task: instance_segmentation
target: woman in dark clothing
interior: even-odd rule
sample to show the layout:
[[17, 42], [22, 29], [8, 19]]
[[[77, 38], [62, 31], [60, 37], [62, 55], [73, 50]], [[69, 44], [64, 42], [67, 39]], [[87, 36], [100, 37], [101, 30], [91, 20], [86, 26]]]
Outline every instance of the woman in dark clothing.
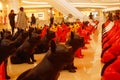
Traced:
[[12, 31], [12, 36], [14, 33], [15, 23], [15, 19], [16, 13], [15, 15], [14, 10], [11, 10], [9, 14], [9, 20]]

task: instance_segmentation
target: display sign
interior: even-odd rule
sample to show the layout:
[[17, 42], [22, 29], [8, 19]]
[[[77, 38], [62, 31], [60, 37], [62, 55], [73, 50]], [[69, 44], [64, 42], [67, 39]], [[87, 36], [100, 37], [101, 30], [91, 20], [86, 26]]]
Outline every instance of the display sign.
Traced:
[[44, 20], [44, 12], [39, 12], [38, 14], [38, 18], [41, 20]]

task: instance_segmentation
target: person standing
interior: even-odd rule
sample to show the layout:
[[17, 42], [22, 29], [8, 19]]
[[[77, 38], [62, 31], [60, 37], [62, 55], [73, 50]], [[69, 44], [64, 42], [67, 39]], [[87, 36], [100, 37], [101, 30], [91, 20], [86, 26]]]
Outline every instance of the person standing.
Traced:
[[9, 20], [12, 32], [12, 36], [14, 34], [15, 24], [15, 19], [16, 13], [15, 15], [14, 10], [11, 10], [8, 16], [9, 18]]
[[93, 17], [92, 13], [90, 13], [89, 18], [90, 19], [94, 20], [93, 19]]
[[17, 21], [17, 26], [15, 26], [21, 29], [24, 29], [24, 31], [27, 27], [28, 29], [28, 19], [25, 12], [24, 13], [24, 8], [22, 7], [20, 7], [20, 10], [18, 14]]
[[54, 21], [54, 16], [52, 10], [52, 8], [50, 8], [50, 25], [49, 26], [51, 27]]
[[36, 18], [35, 18], [34, 14], [32, 14], [31, 19], [31, 25], [32, 27], [35, 26], [36, 22]]

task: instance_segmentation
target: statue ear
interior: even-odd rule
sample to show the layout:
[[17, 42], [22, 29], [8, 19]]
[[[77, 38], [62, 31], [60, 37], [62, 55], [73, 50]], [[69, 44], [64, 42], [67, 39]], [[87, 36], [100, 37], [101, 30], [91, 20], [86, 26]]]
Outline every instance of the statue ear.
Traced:
[[4, 33], [1, 31], [0, 34], [2, 39], [4, 36], [3, 37]]
[[5, 32], [5, 29], [2, 29], [3, 33]]
[[51, 52], [55, 53], [56, 49], [56, 44], [54, 40], [52, 40], [51, 43]]
[[32, 36], [32, 32], [29, 32], [29, 38], [30, 40]]
[[49, 34], [49, 29], [46, 30], [47, 34]]
[[74, 39], [74, 32], [71, 31], [71, 40]]
[[46, 29], [46, 35], [48, 38], [49, 30], [49, 29]]

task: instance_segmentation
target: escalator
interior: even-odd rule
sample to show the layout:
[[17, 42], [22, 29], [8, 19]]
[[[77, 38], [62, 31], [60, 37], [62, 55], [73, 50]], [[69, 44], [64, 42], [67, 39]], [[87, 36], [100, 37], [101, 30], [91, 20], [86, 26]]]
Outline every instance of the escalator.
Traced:
[[87, 16], [82, 13], [71, 4], [65, 0], [46, 0], [44, 1], [48, 2], [48, 4], [52, 5], [54, 8], [66, 16], [69, 14], [72, 14], [77, 20], [78, 18], [82, 21], [85, 19], [87, 19]]

